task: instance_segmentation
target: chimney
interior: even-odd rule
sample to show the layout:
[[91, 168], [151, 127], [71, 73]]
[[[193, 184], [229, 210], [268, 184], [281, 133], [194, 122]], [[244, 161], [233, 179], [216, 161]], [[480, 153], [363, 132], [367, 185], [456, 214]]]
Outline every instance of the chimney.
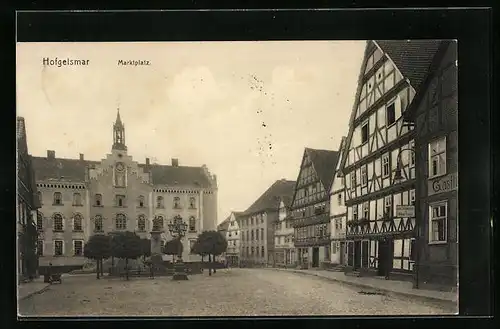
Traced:
[[80, 153], [79, 156], [79, 158], [82, 162], [84, 159], [84, 154]]
[[177, 167], [179, 166], [179, 162], [177, 158], [172, 158], [171, 161], [173, 167]]
[[150, 158], [146, 158], [146, 166], [149, 166], [150, 164]]
[[55, 151], [53, 150], [47, 150], [47, 158], [50, 159], [55, 159]]

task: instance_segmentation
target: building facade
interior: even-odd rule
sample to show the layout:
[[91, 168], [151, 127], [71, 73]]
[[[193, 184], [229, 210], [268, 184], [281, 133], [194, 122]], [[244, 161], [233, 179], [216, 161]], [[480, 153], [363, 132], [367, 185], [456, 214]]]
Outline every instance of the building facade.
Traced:
[[457, 134], [458, 124], [457, 63], [457, 43], [452, 41], [442, 41], [433, 61], [426, 80], [416, 95], [414, 102], [406, 115], [409, 120], [415, 124], [416, 177], [417, 181], [416, 190], [417, 240], [417, 270], [415, 274], [416, 284], [418, 288], [434, 288], [443, 289], [456, 288], [458, 280], [458, 198], [457, 194], [458, 184], [458, 138]]
[[127, 152], [125, 141], [125, 127], [118, 112], [113, 128], [113, 143], [110, 154], [100, 161], [87, 161], [81, 153], [80, 159], [70, 159], [56, 158], [54, 151], [47, 151], [47, 157], [33, 157], [39, 199], [42, 205], [37, 224], [40, 234], [39, 246], [40, 262], [46, 265], [50, 262], [54, 265], [80, 265], [84, 263], [83, 246], [91, 235], [125, 231], [134, 231], [141, 237], [151, 239], [152, 253], [161, 253], [161, 246], [172, 237], [168, 231], [168, 223], [178, 217], [188, 224], [188, 230], [183, 240], [184, 246], [183, 259], [187, 261], [198, 261], [200, 257], [189, 253], [198, 235], [204, 230], [216, 230], [217, 206], [217, 183], [216, 176], [209, 173], [205, 165], [201, 167], [192, 167], [180, 166], [177, 159], [172, 159], [171, 165], [151, 164], [148, 157], [144, 163], [138, 163]]
[[415, 213], [411, 211], [401, 211], [401, 209], [411, 209], [415, 203], [415, 157], [413, 152], [414, 144], [414, 131], [412, 126], [405, 124], [402, 116], [412, 102], [439, 44], [432, 41], [372, 41], [367, 42], [350, 123], [346, 152], [342, 159], [341, 167], [345, 176], [347, 216], [347, 271], [354, 271], [360, 275], [375, 275], [412, 280], [412, 274], [415, 261]]
[[226, 237], [228, 244], [226, 255], [226, 259], [229, 265], [233, 267], [239, 266], [240, 257], [240, 253], [241, 235], [238, 222], [238, 218], [241, 214], [241, 212], [232, 212], [228, 219], [228, 225], [227, 230]]
[[[331, 238], [331, 258], [330, 263], [335, 267], [340, 267], [346, 265], [346, 257], [347, 253], [346, 242], [346, 238], [347, 212], [345, 204], [345, 193], [344, 176], [340, 168], [341, 163], [339, 160], [335, 171], [332, 186], [330, 190], [330, 216]], [[342, 157], [345, 144], [347, 138], [343, 137], [339, 149], [339, 159]]]
[[17, 153], [16, 163], [17, 181], [17, 191], [16, 195], [17, 203], [17, 267], [18, 279], [22, 281], [36, 276], [38, 268], [38, 258], [37, 243], [38, 237], [36, 223], [39, 205], [37, 195], [37, 191], [32, 163], [32, 159], [28, 152], [25, 120], [21, 117], [17, 117], [16, 131]]
[[329, 194], [334, 173], [338, 160], [338, 152], [334, 151], [306, 148], [304, 152], [292, 202], [292, 210], [294, 234], [294, 244], [297, 251], [298, 262], [305, 267], [319, 267], [322, 263], [330, 261], [330, 235]]
[[292, 225], [291, 206], [292, 198], [286, 197], [280, 200], [278, 215], [278, 220], [275, 224], [274, 233], [275, 255], [275, 263], [277, 267], [294, 265], [296, 262], [296, 256], [294, 244], [294, 230]]
[[240, 262], [244, 266], [252, 266], [254, 265], [263, 266], [267, 264], [274, 265], [275, 261], [274, 228], [275, 224], [278, 220], [280, 199], [284, 197], [291, 197], [295, 183], [296, 182], [283, 179], [277, 181], [262, 194], [239, 218], [239, 225], [241, 232]]

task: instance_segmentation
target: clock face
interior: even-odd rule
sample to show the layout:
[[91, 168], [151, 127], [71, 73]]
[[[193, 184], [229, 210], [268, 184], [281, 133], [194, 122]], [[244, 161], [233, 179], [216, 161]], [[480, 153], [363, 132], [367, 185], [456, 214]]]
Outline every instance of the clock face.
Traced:
[[117, 171], [122, 171], [124, 170], [124, 166], [123, 163], [117, 163], [116, 166]]

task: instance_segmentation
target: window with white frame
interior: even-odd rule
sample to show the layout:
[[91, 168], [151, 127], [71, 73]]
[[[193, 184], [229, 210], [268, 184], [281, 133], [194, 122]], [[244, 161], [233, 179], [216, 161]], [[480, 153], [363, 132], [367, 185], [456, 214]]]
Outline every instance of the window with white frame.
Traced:
[[138, 231], [143, 232], [146, 230], [146, 221], [145, 216], [141, 214], [138, 218]]
[[336, 230], [341, 230], [342, 228], [342, 218], [338, 218], [336, 219], [335, 220], [335, 226]]
[[364, 202], [363, 205], [363, 219], [368, 220], [369, 220], [369, 202]]
[[118, 207], [124, 207], [125, 205], [125, 196], [123, 195], [116, 195], [115, 198], [116, 203], [115, 206]]
[[429, 144], [429, 178], [440, 176], [446, 174], [446, 137], [442, 137], [433, 141]]
[[43, 256], [44, 254], [44, 241], [42, 240], [38, 240], [37, 243], [37, 255], [39, 256]]
[[395, 106], [395, 102], [390, 103], [392, 104], [387, 105], [386, 110], [386, 125], [389, 126], [393, 124], [396, 120]]
[[410, 190], [410, 205], [415, 205], [415, 198], [416, 198], [415, 194], [415, 190]]
[[389, 154], [384, 154], [382, 158], [382, 173], [383, 177], [388, 177], [390, 174], [390, 161]]
[[392, 200], [392, 196], [390, 194], [389, 196], [385, 196], [384, 201], [384, 213], [388, 216], [392, 216], [393, 214]]
[[55, 192], [53, 196], [53, 204], [56, 205], [62, 205], [62, 194], [59, 192]]
[[37, 230], [39, 231], [43, 231], [43, 216], [42, 214], [38, 212], [37, 215]]
[[73, 231], [78, 232], [79, 232], [83, 231], [82, 222], [82, 216], [79, 214], [75, 214], [73, 218]]
[[97, 232], [102, 232], [103, 230], [103, 220], [101, 215], [96, 215], [94, 218], [94, 231]]
[[142, 195], [138, 197], [138, 207], [142, 208], [142, 206], [143, 208], [145, 204], [145, 200], [144, 195], [143, 197]]
[[365, 122], [364, 122], [361, 128], [361, 143], [363, 144], [367, 142], [368, 141], [369, 133], [369, 122], [367, 121]]
[[158, 196], [157, 199], [157, 203], [156, 207], [159, 208], [164, 208], [164, 200], [162, 196]]
[[81, 195], [80, 193], [74, 193], [73, 196], [73, 206], [82, 206], [82, 202]]
[[174, 205], [173, 203], [173, 208], [178, 209], [180, 209], [181, 208], [180, 197], [174, 197], [173, 199]]
[[352, 171], [350, 175], [351, 181], [351, 189], [355, 189], [355, 188], [357, 184], [356, 176], [356, 172], [354, 169], [353, 173]]
[[408, 151], [410, 154], [410, 159], [409, 164], [410, 162], [410, 167], [414, 167], [415, 165], [415, 142], [412, 140], [409, 145], [409, 147], [410, 151]]
[[83, 256], [83, 241], [81, 240], [74, 240], [73, 243], [73, 248], [74, 256]]
[[195, 232], [196, 230], [196, 220], [194, 216], [191, 216], [189, 219], [189, 231], [191, 232]]
[[123, 214], [118, 214], [116, 215], [115, 224], [115, 228], [118, 230], [122, 230], [127, 228], [127, 223], [126, 216]]
[[59, 232], [63, 231], [64, 227], [63, 222], [63, 218], [61, 214], [54, 214], [53, 219], [53, 230], [57, 232]]
[[368, 184], [367, 166], [365, 165], [361, 167], [361, 180], [362, 186], [367, 186]]
[[447, 228], [446, 226], [447, 222], [447, 202], [441, 202], [429, 205], [429, 222], [430, 233], [429, 242], [431, 243], [442, 242], [446, 242]]
[[356, 205], [355, 204], [352, 208], [352, 220], [356, 221], [357, 219], [358, 221], [358, 206]]
[[55, 240], [54, 243], [54, 256], [63, 256], [64, 254], [64, 241], [60, 240]]
[[102, 195], [100, 194], [96, 194], [95, 197], [95, 206], [102, 206]]
[[155, 216], [155, 217], [153, 220], [153, 231], [162, 231], [164, 228], [164, 220], [163, 216]]

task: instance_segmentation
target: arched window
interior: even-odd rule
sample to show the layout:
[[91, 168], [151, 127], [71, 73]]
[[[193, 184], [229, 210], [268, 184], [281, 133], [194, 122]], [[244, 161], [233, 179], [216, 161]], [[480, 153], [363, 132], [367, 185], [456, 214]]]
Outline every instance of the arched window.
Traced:
[[191, 232], [195, 232], [196, 230], [196, 221], [195, 216], [194, 218], [193, 216], [189, 218], [189, 231]]
[[146, 223], [145, 216], [143, 215], [139, 215], [138, 220], [138, 231], [144, 232], [146, 229]]
[[60, 192], [56, 192], [54, 193], [54, 197], [53, 204], [56, 205], [61, 205], [62, 203], [62, 196]]
[[164, 227], [164, 218], [161, 216], [156, 216], [153, 221], [153, 231], [162, 231]]
[[79, 193], [74, 193], [73, 196], [73, 205], [76, 206], [80, 206], [82, 205], [81, 194]]
[[126, 217], [124, 214], [117, 214], [115, 222], [115, 226], [117, 230], [123, 230], [127, 228], [127, 224]]
[[138, 197], [138, 207], [140, 207], [140, 208], [144, 207], [145, 202], [144, 195], [143, 197], [142, 195]]
[[190, 197], [189, 200], [189, 206], [191, 209], [195, 209], [196, 207], [196, 198], [194, 197]]
[[180, 202], [180, 198], [178, 197], [174, 197], [173, 200], [173, 206], [175, 209], [179, 209], [181, 207]]
[[103, 220], [101, 215], [96, 215], [94, 218], [94, 231], [97, 232], [103, 232]]
[[158, 196], [157, 199], [157, 208], [164, 208], [164, 200], [162, 196]]
[[79, 214], [75, 214], [73, 218], [73, 231], [74, 231], [78, 232], [83, 231], [82, 224], [82, 216]]
[[102, 195], [100, 194], [96, 194], [95, 197], [95, 206], [102, 206]]
[[53, 219], [53, 230], [57, 232], [62, 232], [64, 227], [63, 224], [63, 218], [61, 214], [54, 214]]
[[43, 231], [43, 215], [39, 212], [37, 212], [37, 230], [39, 231]]

